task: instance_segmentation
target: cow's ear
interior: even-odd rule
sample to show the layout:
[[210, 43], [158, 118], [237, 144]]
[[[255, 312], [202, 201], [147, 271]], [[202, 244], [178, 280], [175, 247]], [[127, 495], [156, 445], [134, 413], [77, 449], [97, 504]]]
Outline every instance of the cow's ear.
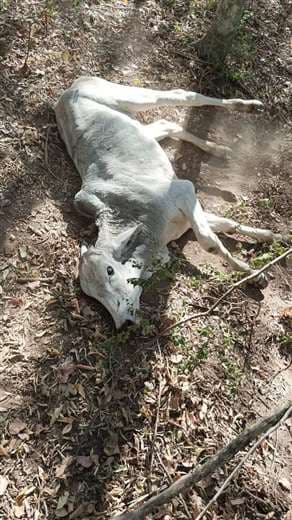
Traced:
[[141, 223], [121, 233], [116, 237], [115, 242], [113, 254], [114, 253], [115, 258], [121, 261], [125, 261], [131, 257], [135, 250], [141, 243], [143, 227], [145, 226]]
[[88, 249], [87, 245], [83, 243], [80, 248], [80, 257], [82, 258], [84, 254], [85, 254]]

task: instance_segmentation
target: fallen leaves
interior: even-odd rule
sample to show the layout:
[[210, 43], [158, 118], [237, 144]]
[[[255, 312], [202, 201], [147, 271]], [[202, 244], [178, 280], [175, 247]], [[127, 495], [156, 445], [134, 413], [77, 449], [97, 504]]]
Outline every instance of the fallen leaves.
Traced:
[[93, 462], [90, 456], [79, 456], [75, 458], [78, 464], [85, 468], [88, 468], [92, 466], [93, 464]]
[[15, 499], [18, 506], [21, 506], [23, 502], [26, 497], [33, 493], [36, 488], [35, 486], [27, 486], [21, 490], [16, 497], [16, 499]]
[[12, 435], [17, 435], [24, 431], [27, 427], [27, 424], [20, 420], [20, 419], [16, 419], [10, 423], [8, 427], [9, 433]]
[[108, 456], [118, 455], [120, 452], [119, 443], [119, 439], [117, 434], [113, 432], [111, 432], [110, 431], [109, 436], [105, 443], [104, 450], [105, 454]]
[[5, 493], [8, 486], [9, 480], [8, 482], [7, 478], [1, 475], [0, 476], [0, 496], [3, 496]]
[[69, 492], [67, 491], [65, 491], [64, 494], [59, 497], [56, 509], [59, 510], [63, 508], [67, 504], [69, 496]]
[[74, 374], [74, 373], [76, 369], [76, 365], [66, 362], [68, 363], [64, 363], [58, 367], [57, 372], [57, 376], [60, 383], [66, 384], [68, 381], [71, 375]]
[[284, 477], [279, 480], [279, 484], [285, 491], [290, 492], [291, 490], [292, 489], [290, 480], [287, 478]]
[[84, 468], [88, 469], [89, 468], [93, 465], [99, 465], [99, 456], [93, 453], [88, 456], [77, 456], [76, 458], [76, 462], [81, 466]]
[[64, 479], [66, 476], [66, 474], [70, 465], [71, 465], [74, 459], [74, 457], [72, 456], [68, 456], [64, 458], [61, 464], [56, 467], [55, 473], [56, 477], [60, 479]]
[[70, 417], [68, 417], [63, 419], [63, 422], [67, 423], [63, 429], [62, 432], [63, 435], [67, 434], [72, 430], [73, 422], [74, 419]]

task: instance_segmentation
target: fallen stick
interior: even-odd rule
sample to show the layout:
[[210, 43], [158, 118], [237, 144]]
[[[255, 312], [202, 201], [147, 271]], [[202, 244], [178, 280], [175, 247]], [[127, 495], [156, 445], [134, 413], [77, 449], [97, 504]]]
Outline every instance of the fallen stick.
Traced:
[[205, 514], [210, 508], [213, 503], [217, 500], [227, 486], [231, 481], [235, 475], [244, 464], [247, 460], [255, 451], [261, 442], [265, 439], [272, 433], [278, 429], [292, 413], [292, 406], [290, 406], [286, 412], [278, 422], [278, 423], [273, 426], [264, 434], [259, 438], [255, 444], [251, 447], [243, 458], [235, 467], [231, 473], [224, 482], [212, 499], [208, 503], [200, 514], [196, 518], [196, 520], [201, 520]]
[[[292, 415], [292, 401], [288, 401], [285, 405], [267, 418], [262, 419], [241, 433], [225, 447], [218, 451], [215, 455], [211, 457], [204, 463], [200, 464], [188, 473], [181, 477], [168, 487], [156, 495], [148, 500], [140, 507], [134, 511], [115, 516], [110, 520], [142, 520], [154, 510], [170, 501], [182, 493], [186, 492], [192, 485], [208, 477], [232, 459], [238, 452], [243, 450], [252, 442], [256, 439], [258, 440], [245, 457], [242, 463], [246, 461], [247, 458], [268, 435], [279, 428], [282, 423]], [[229, 477], [225, 483], [224, 488], [230, 480]]]
[[207, 316], [230, 294], [237, 288], [246, 283], [256, 278], [267, 270], [274, 265], [278, 263], [292, 253], [292, 248], [291, 248], [267, 264], [259, 270], [245, 277], [237, 282], [232, 286], [218, 299], [215, 302], [208, 310], [201, 313], [193, 314], [182, 319], [171, 325], [161, 332], [158, 336], [163, 336], [168, 335], [169, 332], [175, 328], [187, 322], [197, 318]]

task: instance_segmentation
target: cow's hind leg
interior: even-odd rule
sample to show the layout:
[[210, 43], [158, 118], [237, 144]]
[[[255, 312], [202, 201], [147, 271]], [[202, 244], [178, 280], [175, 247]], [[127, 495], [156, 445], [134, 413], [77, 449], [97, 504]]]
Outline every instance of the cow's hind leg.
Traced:
[[247, 236], [259, 242], [268, 242], [279, 241], [283, 240], [283, 235], [274, 233], [270, 230], [252, 227], [241, 224], [231, 219], [220, 217], [210, 213], [205, 212], [205, 216], [210, 227], [215, 233], [225, 233], [230, 234], [237, 233], [242, 235]]
[[207, 140], [203, 140], [197, 137], [191, 133], [187, 131], [180, 125], [166, 120], [160, 120], [145, 126], [146, 132], [159, 142], [160, 141], [168, 137], [174, 139], [180, 139], [191, 143], [204, 151], [213, 155], [220, 158], [228, 158], [232, 155], [232, 151], [228, 146], [219, 145]]
[[82, 77], [75, 81], [72, 87], [76, 92], [76, 99], [81, 96], [109, 106], [115, 109], [129, 113], [134, 113], [160, 106], [189, 106], [193, 107], [208, 106], [217, 106], [233, 110], [248, 111], [262, 109], [262, 103], [256, 100], [228, 99], [223, 99], [208, 97], [198, 93], [186, 91], [181, 89], [169, 90], [155, 90], [146, 88], [132, 87], [109, 82], [100, 78], [94, 77]]
[[[233, 256], [227, 249], [211, 228], [209, 224], [206, 216], [196, 196], [193, 184], [189, 181], [179, 180], [173, 183], [171, 194], [171, 198], [176, 201], [176, 206], [184, 213], [192, 228], [200, 245], [208, 252], [220, 255], [235, 270], [244, 272], [247, 274], [251, 274], [255, 272], [248, 264]], [[266, 281], [265, 277], [261, 275], [256, 281], [261, 285], [266, 287]]]

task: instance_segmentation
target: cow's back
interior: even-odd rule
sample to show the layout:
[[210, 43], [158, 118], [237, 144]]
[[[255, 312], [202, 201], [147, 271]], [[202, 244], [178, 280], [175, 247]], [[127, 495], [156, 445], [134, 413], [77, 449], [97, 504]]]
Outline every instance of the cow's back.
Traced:
[[55, 108], [56, 117], [60, 133], [66, 145], [69, 154], [73, 160], [84, 182], [102, 179], [103, 181], [129, 183], [134, 176], [138, 182], [147, 184], [170, 180], [174, 174], [169, 160], [157, 142], [147, 134], [141, 124], [126, 114], [108, 106], [97, 102], [90, 97], [86, 97], [86, 91], [79, 92], [78, 88], [73, 86], [64, 92]]

